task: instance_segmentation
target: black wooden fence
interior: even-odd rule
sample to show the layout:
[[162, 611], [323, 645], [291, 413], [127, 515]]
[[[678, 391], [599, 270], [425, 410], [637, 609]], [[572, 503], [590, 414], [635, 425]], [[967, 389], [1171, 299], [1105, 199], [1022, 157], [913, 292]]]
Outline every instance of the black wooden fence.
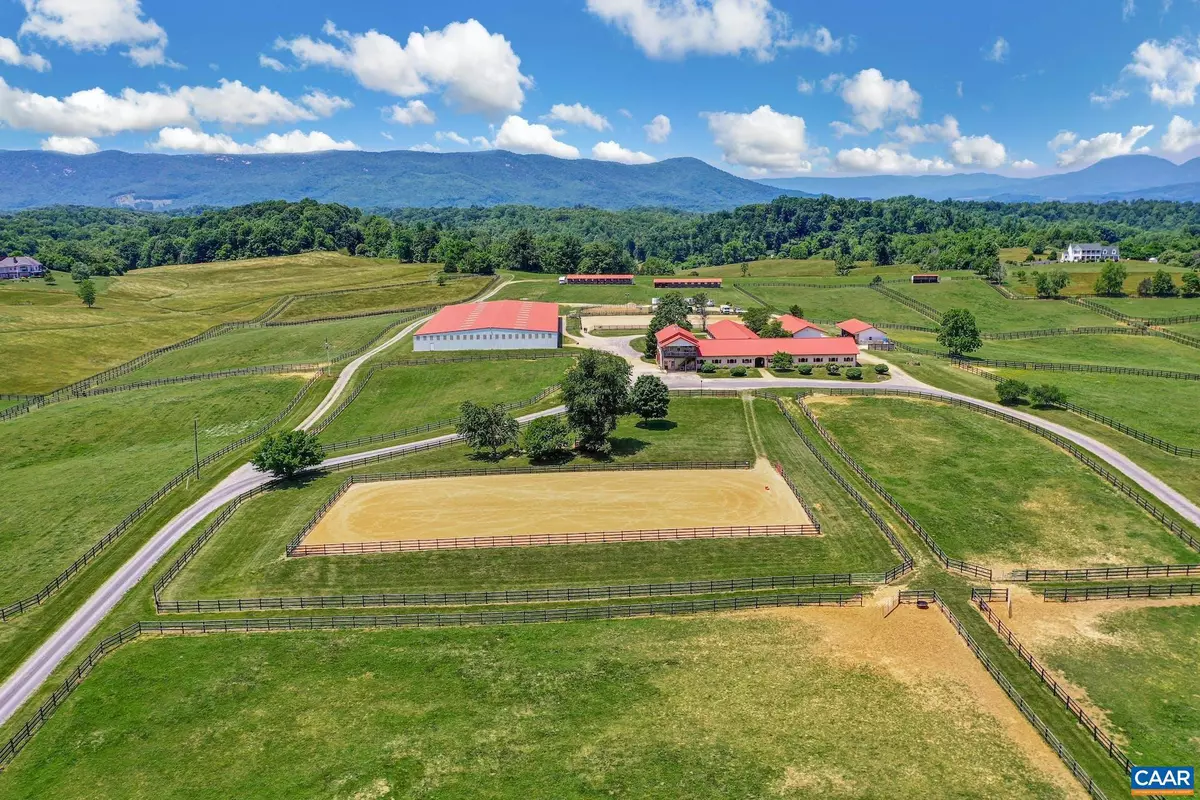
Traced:
[[1151, 565], [1098, 567], [1067, 569], [1027, 569], [1013, 571], [1005, 580], [1020, 582], [1075, 582], [1167, 578], [1200, 576], [1200, 564], [1185, 564], [1181, 565]]
[[[891, 344], [897, 349], [922, 355], [961, 361], [983, 367], [1009, 368], [1033, 371], [1056, 371], [1119, 374], [1193, 381], [1200, 381], [1200, 373], [1105, 365], [985, 359], [956, 357], [946, 351], [942, 351], [910, 345], [892, 340]], [[869, 345], [867, 349], [886, 349], [876, 347], [874, 343]]]
[[1147, 585], [1133, 585], [1047, 589], [1043, 590], [1043, 600], [1049, 602], [1069, 602], [1120, 599], [1157, 599], [1181, 597], [1200, 596], [1200, 582], [1189, 584]]
[[927, 304], [879, 284], [872, 284], [871, 288], [883, 295], [910, 308], [920, 314], [940, 324], [943, 316], [941, 312]]

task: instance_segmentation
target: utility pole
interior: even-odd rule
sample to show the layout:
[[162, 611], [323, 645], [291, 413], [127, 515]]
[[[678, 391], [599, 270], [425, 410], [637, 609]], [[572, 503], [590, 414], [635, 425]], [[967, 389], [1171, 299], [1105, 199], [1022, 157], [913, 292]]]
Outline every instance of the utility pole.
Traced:
[[200, 464], [198, 442], [198, 418], [194, 418], [194, 446], [195, 468], [196, 476], [198, 480], [200, 476]]
[[324, 347], [326, 355], [326, 364], [331, 364], [331, 353], [332, 345], [327, 337], [324, 341]]

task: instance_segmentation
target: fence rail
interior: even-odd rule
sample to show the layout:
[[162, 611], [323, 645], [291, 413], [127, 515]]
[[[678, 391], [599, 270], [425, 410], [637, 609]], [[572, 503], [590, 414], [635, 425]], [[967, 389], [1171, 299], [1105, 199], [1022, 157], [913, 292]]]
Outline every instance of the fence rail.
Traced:
[[940, 324], [943, 316], [941, 312], [927, 304], [879, 284], [873, 284], [871, 288], [883, 295], [910, 308], [920, 314]]
[[[972, 358], [968, 359], [953, 355], [948, 352], [915, 346], [892, 340], [891, 344], [902, 351], [952, 360], [958, 360], [977, 366], [1020, 369], [1031, 371], [1052, 371], [1085, 372], [1134, 375], [1146, 377], [1155, 377], [1193, 381], [1200, 381], [1200, 373], [1105, 365], [985, 359]], [[880, 349], [869, 344], [868, 349]]]
[[1069, 569], [1027, 569], [1014, 571], [1005, 579], [1017, 582], [1075, 582], [1165, 578], [1200, 576], [1200, 564], [1186, 564], [1182, 565], [1151, 565], [1100, 567]]
[[1200, 582], [1190, 584], [1146, 585], [1135, 585], [1047, 589], [1043, 590], [1043, 600], [1050, 602], [1067, 602], [1121, 599], [1153, 599], [1195, 596], [1200, 596]]
[[105, 639], [93, 649], [52, 694], [0, 750], [0, 770], [8, 764], [105, 656], [125, 644], [146, 635], [174, 635], [358, 629], [445, 627], [609, 620], [769, 608], [819, 606], [863, 606], [863, 594], [805, 593], [618, 605], [489, 612], [423, 613], [392, 615], [353, 615], [329, 617], [297, 617], [138, 622]]
[[199, 478], [200, 469], [262, 436], [288, 416], [303, 400], [323, 373], [318, 373], [303, 386], [284, 409], [257, 430], [209, 454], [173, 477], [110, 530], [73, 563], [35, 594], [0, 607], [0, 623], [43, 603], [114, 542], [164, 496], [190, 478]]

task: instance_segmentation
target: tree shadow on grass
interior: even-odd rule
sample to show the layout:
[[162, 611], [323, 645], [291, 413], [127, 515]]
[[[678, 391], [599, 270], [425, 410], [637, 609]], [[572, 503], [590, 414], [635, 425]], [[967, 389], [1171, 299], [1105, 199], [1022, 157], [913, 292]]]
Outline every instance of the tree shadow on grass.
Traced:
[[[631, 437], [611, 437], [609, 441], [611, 449], [609, 458], [614, 457], [632, 456], [637, 454], [647, 447], [650, 443], [643, 440]], [[597, 458], [601, 457], [598, 453]]]
[[667, 431], [672, 430], [678, 427], [678, 423], [665, 419], [654, 419], [650, 420], [643, 420], [636, 423], [635, 427], [650, 431]]

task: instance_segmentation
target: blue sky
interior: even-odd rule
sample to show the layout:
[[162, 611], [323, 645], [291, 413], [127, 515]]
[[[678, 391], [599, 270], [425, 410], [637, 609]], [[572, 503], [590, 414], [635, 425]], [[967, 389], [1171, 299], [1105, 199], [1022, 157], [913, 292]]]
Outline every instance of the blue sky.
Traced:
[[328, 148], [475, 150], [494, 148], [635, 163], [687, 155], [749, 177], [977, 171], [1029, 176], [1079, 168], [1106, 156], [1146, 151], [1180, 161], [1200, 154], [1200, 3], [1196, 0], [1053, 0], [976, 3], [945, 0], [803, 3], [774, 0], [443, 0], [439, 2], [267, 0], [0, 0], [0, 148], [57, 150], [82, 154], [102, 149], [180, 153], [296, 152]]

